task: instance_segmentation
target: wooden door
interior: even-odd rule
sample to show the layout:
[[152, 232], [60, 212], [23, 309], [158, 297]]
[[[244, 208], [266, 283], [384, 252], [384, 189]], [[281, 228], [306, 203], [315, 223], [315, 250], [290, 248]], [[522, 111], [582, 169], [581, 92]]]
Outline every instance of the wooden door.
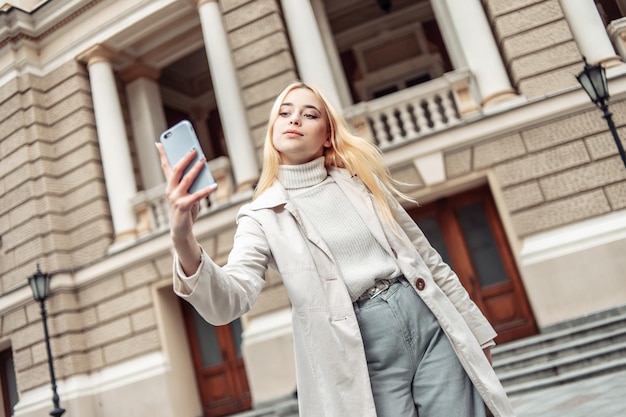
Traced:
[[487, 186], [435, 202], [412, 210], [410, 214], [424, 232], [430, 242], [457, 274], [473, 300], [494, 327], [498, 333], [496, 341], [500, 343], [528, 336], [537, 333], [536, 325], [518, 272], [492, 197]]
[[213, 326], [205, 321], [187, 302], [181, 302], [184, 315], [186, 328], [193, 358], [196, 377], [203, 407], [204, 417], [219, 417], [246, 410], [251, 408], [251, 397], [241, 352], [241, 323], [239, 319], [227, 325], [221, 326]]

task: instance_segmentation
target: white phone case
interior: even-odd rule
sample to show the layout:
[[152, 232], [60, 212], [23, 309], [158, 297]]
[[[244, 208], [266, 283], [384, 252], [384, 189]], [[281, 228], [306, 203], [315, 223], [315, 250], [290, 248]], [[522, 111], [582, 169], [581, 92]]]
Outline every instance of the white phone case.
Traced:
[[[204, 154], [192, 125], [188, 120], [183, 120], [162, 133], [160, 137], [161, 142], [169, 163], [172, 167], [184, 156], [194, 148], [197, 150], [196, 156], [184, 170], [185, 175], [195, 163], [203, 158]], [[188, 190], [190, 194], [216, 183], [206, 162], [202, 169]]]

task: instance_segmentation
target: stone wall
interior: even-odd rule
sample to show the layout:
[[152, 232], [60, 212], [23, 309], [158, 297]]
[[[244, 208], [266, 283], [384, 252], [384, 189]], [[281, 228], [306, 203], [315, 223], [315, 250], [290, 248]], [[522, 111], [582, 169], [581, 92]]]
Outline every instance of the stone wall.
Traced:
[[[490, 169], [495, 172], [498, 183], [502, 188], [504, 199], [518, 236], [522, 237], [600, 215], [626, 208], [626, 172], [606, 123], [596, 108], [578, 113], [566, 115], [559, 119], [483, 141], [471, 147], [446, 154], [446, 167], [449, 178], [465, 175], [471, 172]], [[611, 103], [615, 122], [622, 138], [626, 137], [626, 101]]]
[[22, 284], [30, 274], [34, 273], [38, 262], [45, 271], [74, 269], [101, 257], [111, 242], [112, 232], [106, 191], [103, 178], [88, 78], [84, 67], [75, 62], [69, 62], [46, 76], [23, 75], [0, 87], [0, 106], [3, 119], [0, 125], [0, 193], [2, 200], [0, 207], [0, 235], [2, 239], [2, 261], [0, 265], [0, 290], [3, 291]]
[[558, 0], [528, 0], [520, 1], [498, 0], [483, 0], [487, 14], [492, 26], [506, 66], [513, 83], [521, 94], [529, 99], [543, 96], [579, 85], [574, 76], [582, 70], [582, 57], [575, 42]]

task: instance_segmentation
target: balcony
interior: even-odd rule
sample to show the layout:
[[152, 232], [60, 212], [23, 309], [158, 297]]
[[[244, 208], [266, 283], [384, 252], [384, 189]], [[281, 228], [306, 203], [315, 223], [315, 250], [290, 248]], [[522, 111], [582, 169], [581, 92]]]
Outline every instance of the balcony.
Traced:
[[344, 110], [344, 115], [357, 135], [367, 138], [377, 145], [383, 152], [387, 149], [420, 139], [430, 134], [448, 129], [463, 122], [467, 118], [478, 113], [480, 109], [470, 92], [471, 74], [467, 68], [446, 73], [441, 77], [413, 87], [369, 101], [359, 103]]

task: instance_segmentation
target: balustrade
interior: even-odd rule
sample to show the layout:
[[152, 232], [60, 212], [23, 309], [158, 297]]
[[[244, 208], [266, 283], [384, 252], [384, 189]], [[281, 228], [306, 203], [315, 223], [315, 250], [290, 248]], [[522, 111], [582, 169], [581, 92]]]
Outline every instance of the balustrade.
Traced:
[[356, 133], [373, 141], [382, 150], [415, 140], [435, 132], [447, 129], [462, 122], [466, 118], [478, 112], [478, 107], [469, 91], [471, 75], [468, 70], [461, 70], [448, 73], [437, 79], [379, 98], [367, 102], [359, 103], [344, 110], [344, 114]]

